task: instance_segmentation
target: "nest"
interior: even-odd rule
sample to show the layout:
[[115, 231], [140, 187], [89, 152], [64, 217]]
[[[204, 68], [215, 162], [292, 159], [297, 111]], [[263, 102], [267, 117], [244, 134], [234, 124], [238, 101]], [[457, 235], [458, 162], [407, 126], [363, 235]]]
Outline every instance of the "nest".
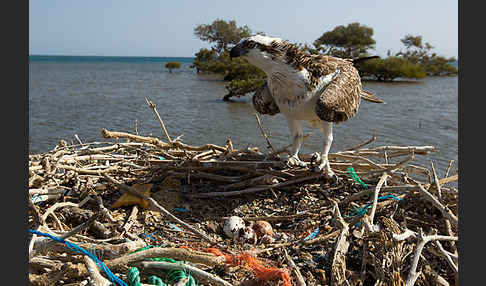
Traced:
[[[102, 129], [102, 136], [110, 141], [72, 144], [62, 141], [50, 152], [29, 156], [29, 227], [32, 231], [29, 247], [29, 280], [32, 285], [109, 285], [111, 278], [85, 254], [77, 252], [61, 241], [72, 243], [92, 253], [120, 280], [129, 281], [129, 268], [138, 267], [142, 284], [146, 284], [150, 275], [155, 274], [167, 282], [168, 270], [176, 268], [192, 274], [199, 285], [316, 285], [457, 285], [458, 264], [457, 243], [458, 225], [457, 212], [458, 190], [451, 185], [459, 176], [450, 174], [453, 160], [442, 178], [438, 178], [432, 162], [430, 168], [411, 164], [416, 156], [425, 156], [436, 149], [431, 146], [384, 146], [365, 148], [374, 138], [352, 149], [329, 154], [330, 165], [339, 180], [326, 180], [322, 174], [313, 171], [314, 157], [310, 154], [300, 154], [310, 167], [289, 168], [280, 157], [286, 149], [276, 150], [262, 130], [269, 146], [269, 152], [264, 153], [255, 148], [236, 150], [228, 138], [225, 147], [212, 144], [191, 146], [170, 138], [153, 104], [147, 101], [159, 120], [167, 140]], [[241, 217], [248, 228], [265, 221], [271, 226], [271, 236], [227, 237], [222, 226], [231, 216]], [[172, 258], [181, 262], [177, 264], [150, 260], [155, 257]], [[169, 281], [175, 285], [184, 285], [185, 280]], [[47, 234], [60, 239], [47, 238], [40, 234]]]

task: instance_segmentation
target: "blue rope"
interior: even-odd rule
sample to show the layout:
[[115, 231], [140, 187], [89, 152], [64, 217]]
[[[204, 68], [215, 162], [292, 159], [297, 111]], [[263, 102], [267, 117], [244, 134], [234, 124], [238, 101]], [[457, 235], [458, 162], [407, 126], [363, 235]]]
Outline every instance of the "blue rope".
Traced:
[[92, 253], [86, 250], [75, 244], [58, 237], [45, 233], [40, 232], [36, 230], [29, 229], [29, 232], [38, 235], [42, 236], [47, 237], [57, 242], [65, 244], [68, 248], [78, 253], [82, 253], [82, 254], [86, 255], [94, 261], [97, 265], [109, 278], [112, 283], [116, 283], [123, 286], [129, 286], [125, 282], [116, 276], [107, 268], [105, 264], [101, 261]]
[[[358, 215], [356, 216], [360, 217], [366, 213], [368, 209], [372, 207], [372, 203], [368, 203], [362, 208], [355, 208], [354, 212], [349, 215], [345, 215], [346, 218], [348, 218]], [[402, 199], [397, 197], [393, 195], [384, 195], [386, 196], [382, 196], [378, 197], [378, 201], [389, 199], [402, 200]]]

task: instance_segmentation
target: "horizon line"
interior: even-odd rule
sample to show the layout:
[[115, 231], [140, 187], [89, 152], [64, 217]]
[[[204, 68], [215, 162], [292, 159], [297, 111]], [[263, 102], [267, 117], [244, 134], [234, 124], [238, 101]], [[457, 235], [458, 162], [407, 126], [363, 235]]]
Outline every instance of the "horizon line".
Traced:
[[30, 54], [27, 56], [66, 56], [85, 57], [131, 57], [150, 58], [165, 58], [169, 57], [174, 58], [196, 58], [193, 56], [131, 56], [123, 55], [125, 56], [115, 55], [85, 55], [77, 54], [79, 55], [71, 54]]

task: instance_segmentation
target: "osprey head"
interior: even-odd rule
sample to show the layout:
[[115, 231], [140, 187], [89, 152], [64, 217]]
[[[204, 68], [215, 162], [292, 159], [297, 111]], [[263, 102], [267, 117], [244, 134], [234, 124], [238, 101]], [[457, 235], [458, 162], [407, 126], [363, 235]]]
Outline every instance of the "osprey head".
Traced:
[[278, 43], [282, 43], [282, 40], [279, 38], [273, 38], [265, 36], [259, 35], [255, 35], [250, 37], [244, 38], [230, 50], [230, 60], [234, 57], [242, 57], [246, 59], [251, 63], [261, 68], [263, 63], [267, 60], [271, 60], [272, 56], [271, 52], [272, 46]]

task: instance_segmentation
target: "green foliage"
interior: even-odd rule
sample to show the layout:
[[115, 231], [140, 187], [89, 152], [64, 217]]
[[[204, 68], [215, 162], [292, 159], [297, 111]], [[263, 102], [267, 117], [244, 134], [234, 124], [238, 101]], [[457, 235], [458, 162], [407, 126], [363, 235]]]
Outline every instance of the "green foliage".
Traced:
[[457, 75], [458, 71], [454, 66], [450, 65], [450, 63], [454, 62], [455, 58], [446, 59], [445, 57], [439, 56], [435, 53], [431, 53], [433, 46], [428, 43], [422, 44], [422, 36], [407, 35], [400, 41], [405, 45], [406, 51], [397, 53], [397, 55], [413, 63], [418, 64], [423, 67], [426, 74], [432, 76]]
[[414, 78], [418, 79], [426, 77], [423, 67], [417, 64], [411, 62], [403, 58], [395, 56], [391, 56], [384, 59], [374, 59], [362, 62], [358, 64], [358, 68], [362, 77], [370, 77], [380, 81], [392, 81], [396, 78]]
[[216, 51], [212, 50], [204, 49], [204, 48], [194, 55], [196, 56], [194, 60], [193, 65], [191, 65], [191, 67], [195, 67], [198, 74], [201, 70], [204, 71], [208, 71], [210, 70], [209, 66], [208, 66], [210, 62], [213, 62], [217, 60], [217, 55]]
[[175, 69], [180, 68], [181, 64], [178, 62], [167, 62], [165, 66], [168, 70], [169, 68], [169, 72], [172, 73], [172, 69]]
[[[416, 48], [421, 49], [423, 48], [422, 41], [422, 36], [415, 36], [408, 34], [403, 38], [402, 37], [401, 41], [407, 49]], [[431, 47], [429, 43], [425, 44], [428, 45]]]
[[223, 52], [228, 49], [228, 45], [233, 45], [238, 43], [242, 38], [247, 37], [251, 35], [251, 31], [246, 25], [242, 27], [238, 27], [233, 19], [227, 23], [225, 20], [217, 19], [211, 24], [207, 25], [198, 25], [194, 30], [194, 34], [203, 41], [206, 41], [213, 44], [213, 48], [219, 55]]
[[326, 32], [319, 37], [314, 43], [315, 48], [325, 54], [343, 58], [358, 58], [367, 55], [368, 49], [373, 49], [376, 42], [372, 37], [373, 35], [373, 29], [358, 23], [352, 23], [345, 26], [341, 25], [336, 27], [331, 31]]
[[428, 58], [424, 60], [422, 64], [424, 68], [427, 75], [434, 76], [452, 76], [458, 74], [458, 69], [450, 64], [457, 60], [453, 57], [448, 59], [442, 56], [434, 56]]
[[241, 96], [254, 91], [262, 85], [265, 81], [266, 76], [264, 72], [255, 66], [240, 58], [235, 58], [230, 61], [229, 52], [230, 47], [238, 43], [242, 38], [250, 36], [252, 33], [248, 26], [238, 27], [235, 21], [226, 21], [218, 19], [209, 25], [199, 25], [194, 30], [195, 35], [202, 40], [213, 44], [212, 50], [202, 49], [197, 53], [193, 65], [197, 70], [197, 72], [220, 74], [224, 76], [224, 80], [229, 82], [226, 87], [229, 93], [223, 98], [226, 100], [232, 96]]

